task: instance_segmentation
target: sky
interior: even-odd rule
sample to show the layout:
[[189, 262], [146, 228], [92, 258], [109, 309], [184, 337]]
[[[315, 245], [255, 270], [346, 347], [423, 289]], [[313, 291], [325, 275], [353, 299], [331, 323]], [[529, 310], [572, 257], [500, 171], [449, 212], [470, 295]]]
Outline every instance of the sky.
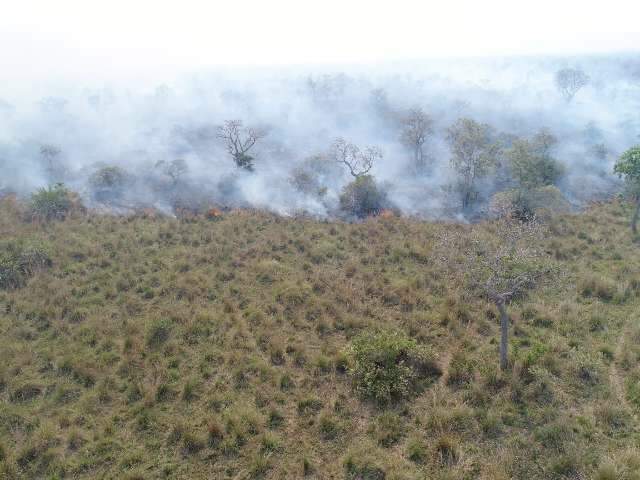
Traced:
[[430, 58], [508, 55], [597, 53], [637, 50], [640, 43], [637, 20], [640, 6], [632, 0], [594, 1], [590, 0], [484, 1], [450, 0], [446, 1], [312, 0], [208, 0], [109, 0], [22, 0], [4, 2], [0, 19], [0, 80], [17, 81], [58, 78], [102, 79], [120, 76], [145, 76], [218, 67], [347, 64]]

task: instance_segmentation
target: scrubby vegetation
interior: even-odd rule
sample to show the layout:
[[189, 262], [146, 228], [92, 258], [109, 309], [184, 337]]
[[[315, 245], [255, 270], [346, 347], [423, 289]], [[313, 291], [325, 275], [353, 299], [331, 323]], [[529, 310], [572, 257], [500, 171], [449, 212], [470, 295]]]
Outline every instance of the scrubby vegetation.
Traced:
[[41, 188], [31, 195], [31, 201], [30, 210], [32, 217], [45, 220], [57, 220], [64, 219], [72, 209], [74, 205], [72, 194], [63, 184], [59, 183], [47, 188]]
[[637, 478], [640, 462], [637, 444], [640, 401], [640, 328], [635, 314], [640, 306], [640, 256], [627, 225], [634, 206], [619, 202], [594, 205], [584, 213], [549, 216], [536, 248], [553, 268], [553, 278], [530, 285], [525, 295], [514, 295], [509, 304], [509, 362], [506, 370], [499, 369], [499, 309], [460, 265], [468, 264], [450, 238], [486, 243], [474, 253], [484, 259], [501, 240], [500, 219], [471, 225], [428, 223], [386, 215], [351, 224], [284, 217], [242, 210], [179, 219], [157, 215], [112, 216], [70, 215], [58, 222], [33, 222], [25, 213], [29, 207], [8, 198], [0, 201], [0, 279], [0, 478], [54, 478], [199, 478], [473, 479], [517, 479]]

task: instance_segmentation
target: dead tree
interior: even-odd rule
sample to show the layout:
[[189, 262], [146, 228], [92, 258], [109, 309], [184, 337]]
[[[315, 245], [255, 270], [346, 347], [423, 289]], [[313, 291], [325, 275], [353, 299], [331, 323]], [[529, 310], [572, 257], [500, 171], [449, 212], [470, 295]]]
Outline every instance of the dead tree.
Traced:
[[266, 136], [266, 131], [249, 127], [243, 127], [242, 120], [226, 120], [223, 125], [218, 126], [217, 133], [217, 137], [223, 140], [228, 153], [232, 156], [237, 167], [250, 171], [255, 170], [253, 165], [254, 157], [248, 153], [255, 145], [257, 141]]
[[357, 145], [349, 142], [342, 138], [337, 138], [333, 144], [329, 156], [339, 163], [347, 167], [348, 171], [354, 178], [358, 178], [368, 174], [374, 165], [375, 161], [382, 158], [382, 152], [378, 147], [372, 146], [368, 146], [361, 150]]

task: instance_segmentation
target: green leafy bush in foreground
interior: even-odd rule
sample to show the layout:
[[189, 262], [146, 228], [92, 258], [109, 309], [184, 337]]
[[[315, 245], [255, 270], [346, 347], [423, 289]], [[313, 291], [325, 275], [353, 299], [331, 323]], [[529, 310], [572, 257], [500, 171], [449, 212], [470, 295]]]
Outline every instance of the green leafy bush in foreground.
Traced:
[[363, 333], [354, 339], [350, 348], [353, 364], [351, 371], [355, 384], [356, 389], [363, 397], [371, 399], [381, 404], [400, 399], [407, 398], [419, 388], [422, 380], [441, 375], [441, 370], [431, 352], [403, 334], [398, 332], [379, 332], [375, 333]]
[[36, 193], [32, 194], [30, 209], [33, 217], [41, 218], [46, 220], [63, 219], [69, 213], [73, 206], [70, 191], [62, 184], [61, 183], [45, 188], [40, 188]]

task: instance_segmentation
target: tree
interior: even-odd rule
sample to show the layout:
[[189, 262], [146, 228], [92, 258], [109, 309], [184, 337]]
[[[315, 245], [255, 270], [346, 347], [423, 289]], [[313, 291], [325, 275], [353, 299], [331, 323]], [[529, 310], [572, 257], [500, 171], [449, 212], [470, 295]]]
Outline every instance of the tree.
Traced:
[[525, 190], [534, 189], [556, 183], [563, 171], [562, 167], [555, 159], [551, 157], [551, 148], [557, 141], [555, 137], [543, 129], [530, 141], [526, 139], [518, 139], [513, 141], [511, 147], [506, 152], [506, 156], [509, 161], [512, 174], [518, 183], [520, 188]]
[[614, 166], [614, 172], [624, 179], [626, 184], [628, 194], [634, 199], [636, 204], [631, 223], [632, 233], [637, 234], [637, 224], [640, 213], [640, 146], [635, 146], [624, 152]]
[[163, 173], [169, 177], [170, 177], [174, 186], [178, 183], [180, 177], [188, 172], [188, 166], [185, 160], [181, 159], [176, 159], [169, 162], [162, 160], [156, 163], [156, 167], [160, 168]]
[[289, 179], [290, 184], [301, 193], [318, 197], [324, 197], [328, 189], [327, 185], [336, 176], [339, 166], [323, 155], [314, 155], [306, 159], [299, 165], [292, 169]]
[[94, 195], [97, 200], [107, 202], [121, 195], [127, 181], [128, 177], [127, 173], [119, 167], [115, 166], [108, 166], [99, 169], [89, 178], [89, 182], [94, 190]]
[[370, 175], [362, 175], [355, 178], [355, 180], [346, 185], [343, 189], [339, 199], [341, 209], [358, 218], [364, 218], [371, 215], [376, 215], [389, 205], [386, 192], [377, 185], [375, 179]]
[[254, 158], [247, 153], [254, 147], [257, 141], [266, 136], [266, 131], [248, 127], [243, 127], [242, 121], [238, 120], [226, 120], [223, 125], [218, 126], [217, 133], [217, 137], [225, 142], [226, 149], [233, 158], [238, 168], [242, 168], [248, 171], [254, 171], [254, 166], [253, 164]]
[[57, 146], [50, 144], [45, 144], [40, 147], [40, 153], [44, 160], [46, 164], [46, 168], [48, 175], [52, 178], [55, 176], [57, 168], [56, 162], [56, 158], [60, 155], [61, 151]]
[[401, 141], [413, 151], [414, 161], [414, 165], [418, 171], [422, 171], [425, 166], [424, 149], [424, 145], [429, 135], [433, 134], [433, 120], [418, 107], [408, 110], [401, 119], [402, 130], [401, 137]]
[[588, 75], [579, 69], [565, 68], [556, 72], [555, 79], [556, 86], [567, 102], [571, 101], [580, 89], [581, 89], [588, 84], [590, 79]]
[[356, 145], [347, 141], [342, 138], [337, 138], [332, 145], [329, 156], [337, 162], [346, 166], [350, 174], [355, 178], [362, 176], [367, 175], [372, 168], [375, 161], [382, 158], [382, 152], [378, 147], [372, 146], [366, 146], [363, 151]]
[[490, 300], [497, 308], [500, 314], [501, 339], [500, 344], [500, 366], [503, 371], [508, 367], [508, 338], [509, 318], [507, 307], [511, 301], [523, 295], [546, 278], [550, 278], [552, 269], [546, 254], [538, 246], [543, 238], [545, 232], [541, 223], [536, 220], [523, 222], [512, 216], [506, 214], [497, 220], [492, 234], [486, 230], [476, 227], [471, 230], [448, 230], [439, 241], [447, 253], [443, 255], [449, 264], [458, 267], [465, 277], [467, 287], [472, 291]]
[[463, 210], [469, 209], [478, 194], [476, 187], [477, 180], [486, 175], [495, 164], [500, 148], [499, 144], [493, 140], [491, 127], [486, 124], [481, 124], [471, 119], [461, 118], [447, 129], [447, 139], [452, 153], [451, 164], [460, 176], [458, 186], [461, 196]]

